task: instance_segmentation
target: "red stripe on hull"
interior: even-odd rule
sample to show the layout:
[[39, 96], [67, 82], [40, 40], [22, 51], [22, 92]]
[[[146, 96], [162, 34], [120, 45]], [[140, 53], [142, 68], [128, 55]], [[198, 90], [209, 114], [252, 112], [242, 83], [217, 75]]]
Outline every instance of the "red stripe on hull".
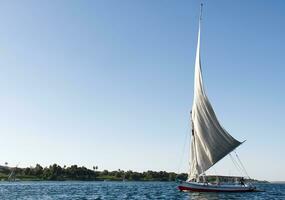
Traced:
[[254, 189], [242, 190], [223, 190], [207, 189], [203, 189], [193, 188], [182, 186], [178, 186], [178, 188], [180, 191], [184, 191], [199, 192], [250, 192], [254, 191]]

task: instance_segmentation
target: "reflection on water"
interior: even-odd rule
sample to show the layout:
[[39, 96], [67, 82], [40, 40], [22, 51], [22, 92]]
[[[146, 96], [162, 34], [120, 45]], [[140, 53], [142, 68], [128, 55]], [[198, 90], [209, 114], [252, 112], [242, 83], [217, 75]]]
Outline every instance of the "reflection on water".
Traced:
[[220, 199], [219, 196], [219, 194], [217, 193], [189, 193], [189, 199], [194, 200], [216, 200]]

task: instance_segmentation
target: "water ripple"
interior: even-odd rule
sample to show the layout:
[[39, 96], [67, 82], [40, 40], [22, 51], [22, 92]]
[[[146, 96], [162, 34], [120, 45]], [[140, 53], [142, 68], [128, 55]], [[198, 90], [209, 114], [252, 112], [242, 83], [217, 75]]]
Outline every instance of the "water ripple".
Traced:
[[242, 193], [194, 193], [178, 192], [176, 183], [170, 182], [77, 182], [67, 181], [65, 182], [15, 182], [11, 183], [5, 182], [0, 182], [0, 199], [11, 200], [19, 199], [20, 200], [65, 200], [69, 199], [80, 200], [115, 200], [119, 199], [128, 200], [147, 200], [151, 199], [156, 200], [174, 199], [189, 200], [233, 200], [237, 199], [242, 200], [253, 199], [251, 200], [268, 199], [276, 200], [285, 199], [285, 184], [259, 184], [258, 188], [262, 190], [266, 190], [266, 192]]

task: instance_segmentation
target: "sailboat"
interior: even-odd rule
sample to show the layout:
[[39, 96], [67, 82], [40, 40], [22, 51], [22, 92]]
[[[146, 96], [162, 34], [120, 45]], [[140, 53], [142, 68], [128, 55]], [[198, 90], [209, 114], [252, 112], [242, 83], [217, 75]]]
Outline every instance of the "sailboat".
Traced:
[[[246, 183], [244, 177], [228, 177], [224, 176], [216, 177], [217, 182], [212, 182], [208, 181], [209, 177], [205, 176], [205, 172], [219, 161], [236, 149], [239, 146], [243, 143], [237, 140], [228, 133], [221, 125], [218, 120], [211, 104], [205, 92], [202, 76], [200, 53], [200, 40], [201, 24], [202, 8], [203, 4], [201, 4], [201, 8], [199, 20], [198, 38], [196, 54], [194, 78], [194, 96], [191, 114], [192, 135], [191, 140], [191, 150], [190, 169], [187, 181], [180, 181], [178, 188], [181, 191], [204, 192], [245, 192], [254, 191], [257, 189], [250, 182]], [[227, 180], [231, 179], [236, 181], [219, 181], [219, 179]]]
[[14, 175], [16, 175], [15, 172], [19, 164], [19, 163], [15, 166], [17, 167], [12, 168], [11, 172], [8, 176], [7, 180], [13, 182], [20, 180], [15, 178], [17, 177]]

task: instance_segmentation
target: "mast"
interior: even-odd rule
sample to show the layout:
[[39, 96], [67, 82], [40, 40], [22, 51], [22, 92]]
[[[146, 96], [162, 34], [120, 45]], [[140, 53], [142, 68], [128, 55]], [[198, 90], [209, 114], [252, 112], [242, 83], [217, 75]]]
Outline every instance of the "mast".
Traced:
[[202, 174], [220, 160], [242, 143], [231, 136], [220, 124], [217, 118], [213, 108], [205, 92], [204, 87], [202, 76], [201, 62], [200, 53], [200, 36], [201, 28], [202, 12], [203, 4], [201, 4], [200, 11], [198, 33], [198, 37], [196, 55], [195, 65], [194, 86], [194, 96], [191, 117], [192, 130], [191, 153], [191, 164], [189, 174], [189, 180], [193, 180], [198, 178], [198, 176]]
[[[192, 109], [190, 113], [191, 117], [191, 123], [192, 133], [191, 150], [190, 148], [192, 161], [190, 164], [190, 169], [188, 177], [188, 179], [192, 179], [194, 178], [196, 182], [199, 175], [197, 168], [199, 167], [196, 150], [195, 134], [195, 130], [193, 120]], [[200, 10], [198, 26], [198, 37], [196, 53], [196, 57], [195, 66], [198, 64], [200, 65], [200, 35], [201, 23], [202, 17], [203, 3], [201, 3], [200, 6]], [[195, 81], [194, 83], [194, 89], [195, 87]], [[195, 69], [196, 71], [196, 66]], [[195, 97], [195, 92], [194, 95]], [[199, 63], [197, 63], [198, 61]]]

